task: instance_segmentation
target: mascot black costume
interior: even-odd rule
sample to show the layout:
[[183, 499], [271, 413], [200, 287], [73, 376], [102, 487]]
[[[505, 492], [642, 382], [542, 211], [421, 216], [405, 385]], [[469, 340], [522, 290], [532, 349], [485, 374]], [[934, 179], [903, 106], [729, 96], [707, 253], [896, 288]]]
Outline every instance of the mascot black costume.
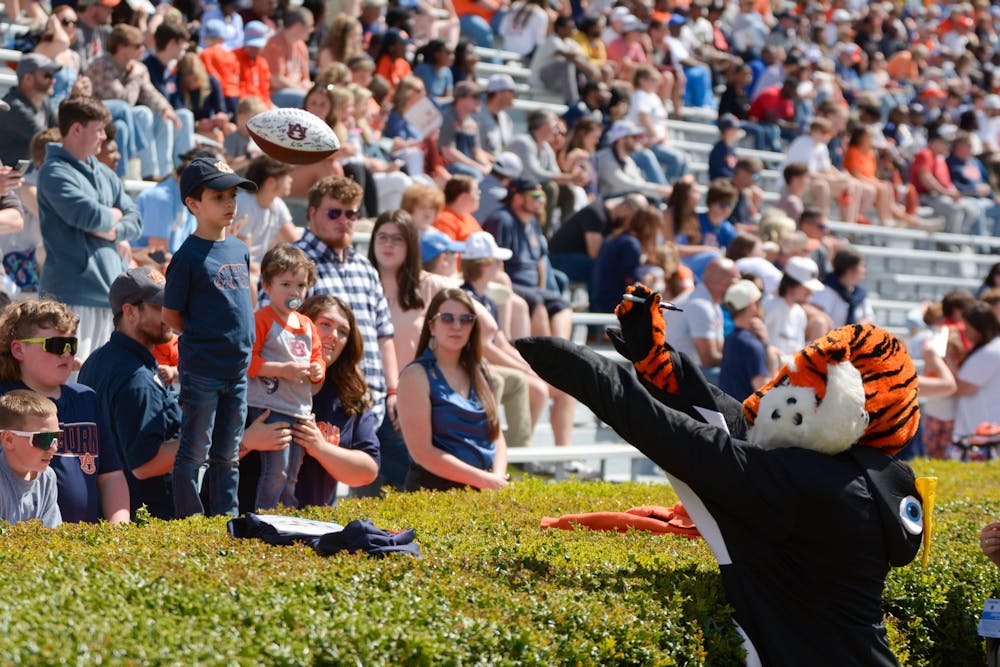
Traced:
[[898, 340], [883, 330], [866, 324], [837, 329], [799, 352], [771, 381], [742, 405], [707, 383], [694, 363], [665, 344], [660, 296], [637, 284], [615, 310], [622, 328], [608, 330], [617, 350], [632, 362], [638, 375], [588, 349], [560, 339], [529, 338], [516, 341], [517, 348], [542, 378], [586, 404], [597, 416], [666, 471], [672, 484], [719, 562], [724, 587], [746, 647], [748, 665], [897, 665], [882, 624], [882, 590], [889, 567], [907, 565], [918, 551], [924, 530], [921, 500], [910, 468], [893, 457], [914, 435], [919, 419], [914, 365]]

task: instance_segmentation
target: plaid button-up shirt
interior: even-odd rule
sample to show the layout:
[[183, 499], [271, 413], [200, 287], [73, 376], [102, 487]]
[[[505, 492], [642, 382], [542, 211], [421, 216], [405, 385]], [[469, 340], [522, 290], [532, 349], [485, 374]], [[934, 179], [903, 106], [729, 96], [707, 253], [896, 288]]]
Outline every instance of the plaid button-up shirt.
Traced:
[[341, 298], [351, 307], [363, 340], [364, 349], [362, 368], [374, 401], [374, 409], [380, 422], [384, 414], [384, 400], [386, 396], [386, 384], [378, 342], [380, 338], [393, 337], [394, 333], [389, 308], [376, 270], [364, 256], [358, 254], [352, 246], [343, 251], [343, 260], [307, 228], [300, 240], [292, 244], [305, 252], [316, 264], [318, 277], [311, 293], [329, 294]]

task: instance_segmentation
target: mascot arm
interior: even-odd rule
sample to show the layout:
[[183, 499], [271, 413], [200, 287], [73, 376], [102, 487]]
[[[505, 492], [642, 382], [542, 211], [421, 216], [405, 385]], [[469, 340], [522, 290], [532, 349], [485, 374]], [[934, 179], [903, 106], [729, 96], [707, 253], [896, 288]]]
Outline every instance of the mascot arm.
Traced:
[[770, 518], [764, 530], [780, 535], [785, 534], [793, 520], [799, 494], [783, 471], [772, 468], [774, 461], [766, 457], [766, 452], [730, 437], [726, 432], [665, 405], [651, 396], [628, 368], [605, 358], [589, 349], [558, 338], [524, 338], [515, 342], [515, 346], [533, 368], [545, 381], [577, 398], [627, 441], [668, 472], [690, 485], [697, 494], [722, 506], [733, 513], [759, 523], [760, 512], [767, 512]]

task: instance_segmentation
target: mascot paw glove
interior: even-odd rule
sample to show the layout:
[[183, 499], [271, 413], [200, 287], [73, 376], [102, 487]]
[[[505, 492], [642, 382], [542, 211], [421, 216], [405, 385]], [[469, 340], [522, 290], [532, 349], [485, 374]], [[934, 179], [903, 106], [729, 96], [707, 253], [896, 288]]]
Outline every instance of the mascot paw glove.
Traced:
[[674, 371], [674, 352], [665, 340], [666, 324], [660, 304], [662, 295], [650, 291], [645, 285], [639, 283], [626, 288], [626, 294], [642, 301], [623, 299], [615, 310], [621, 328], [609, 328], [607, 333], [617, 351], [632, 362], [640, 376], [655, 386], [670, 393], [679, 393], [678, 380]]

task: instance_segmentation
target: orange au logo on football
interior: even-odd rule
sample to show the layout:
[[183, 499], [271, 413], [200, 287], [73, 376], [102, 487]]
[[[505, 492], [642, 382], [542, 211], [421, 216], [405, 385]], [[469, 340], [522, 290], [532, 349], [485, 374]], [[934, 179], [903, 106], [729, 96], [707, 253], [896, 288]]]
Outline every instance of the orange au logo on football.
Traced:
[[302, 141], [306, 139], [307, 131], [303, 125], [296, 123], [290, 123], [286, 133], [289, 139], [296, 141]]

